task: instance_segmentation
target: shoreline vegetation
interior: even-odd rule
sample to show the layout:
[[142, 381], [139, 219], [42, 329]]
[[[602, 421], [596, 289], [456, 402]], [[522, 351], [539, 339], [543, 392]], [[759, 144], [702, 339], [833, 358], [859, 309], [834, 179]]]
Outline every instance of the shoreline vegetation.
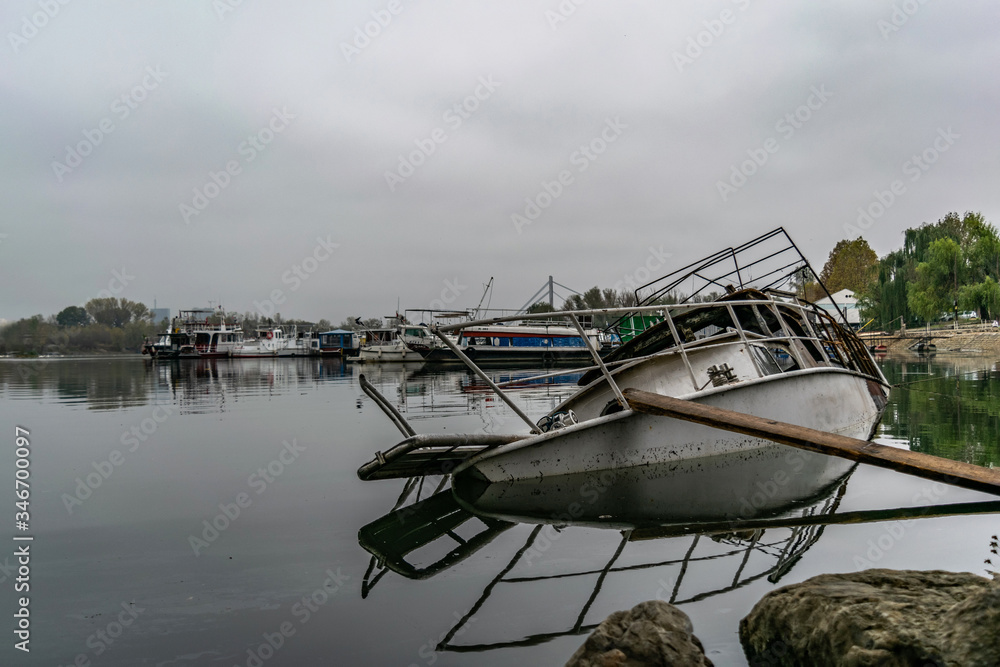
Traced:
[[[983, 323], [1000, 319], [1000, 234], [980, 213], [968, 212], [961, 216], [952, 211], [936, 222], [905, 229], [903, 247], [879, 258], [863, 237], [837, 242], [818, 276], [831, 295], [848, 288], [857, 298], [863, 331], [891, 334], [904, 328], [913, 334], [922, 328], [935, 337], [946, 332], [947, 320], [970, 314]], [[154, 339], [170, 325], [166, 320], [154, 322], [152, 313], [143, 303], [110, 297], [92, 299], [83, 306], [69, 306], [55, 315], [27, 317], [0, 327], [0, 356], [101, 355], [119, 353], [138, 353], [145, 339]], [[571, 296], [560, 309], [567, 310], [629, 306], [644, 295], [629, 291], [636, 286], [618, 284], [613, 288], [594, 287], [581, 294]], [[248, 334], [263, 325], [293, 324], [321, 331], [333, 329], [330, 321], [282, 320], [279, 312], [271, 319], [254, 312], [233, 315]], [[810, 302], [826, 296], [810, 272], [805, 269], [788, 286]], [[337, 327], [352, 330], [382, 326], [381, 318], [362, 319], [350, 316]], [[686, 297], [682, 293], [671, 293], [657, 303], [676, 303]], [[552, 310], [547, 302], [537, 302], [527, 310], [531, 313]], [[697, 300], [714, 300], [719, 294], [698, 295]], [[990, 351], [997, 350], [997, 344], [990, 344]], [[989, 331], [981, 334], [988, 342]]]

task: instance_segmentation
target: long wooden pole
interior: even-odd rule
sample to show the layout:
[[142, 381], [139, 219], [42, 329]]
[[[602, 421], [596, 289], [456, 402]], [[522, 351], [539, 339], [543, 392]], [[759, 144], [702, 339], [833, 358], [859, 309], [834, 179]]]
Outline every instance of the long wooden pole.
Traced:
[[931, 455], [883, 445], [711, 406], [639, 390], [629, 387], [623, 393], [631, 408], [638, 412], [671, 417], [748, 435], [811, 451], [840, 457], [970, 489], [1000, 495], [1000, 469], [995, 470], [963, 462], [945, 459]]
[[992, 514], [1000, 513], [1000, 501], [983, 501], [979, 502], [879, 510], [864, 510], [826, 514], [816, 514], [786, 517], [707, 522], [684, 524], [667, 524], [660, 526], [646, 526], [632, 529], [629, 541], [635, 541], [695, 534], [715, 534], [758, 529], [855, 524], [967, 515]]

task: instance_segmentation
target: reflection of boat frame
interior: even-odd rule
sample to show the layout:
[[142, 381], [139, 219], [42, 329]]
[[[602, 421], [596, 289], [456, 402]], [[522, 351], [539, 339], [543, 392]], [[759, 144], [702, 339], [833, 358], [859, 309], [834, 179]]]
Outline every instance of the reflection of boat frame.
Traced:
[[[585, 624], [586, 617], [609, 577], [667, 567], [679, 567], [669, 600], [673, 604], [685, 604], [725, 593], [765, 577], [772, 583], [779, 581], [821, 536], [825, 525], [781, 527], [779, 518], [767, 528], [743, 530], [738, 520], [733, 520], [715, 534], [695, 534], [683, 557], [622, 565], [616, 565], [631, 542], [650, 539], [649, 535], [626, 528], [613, 554], [599, 569], [525, 576], [510, 576], [519, 564], [530, 564], [531, 558], [548, 553], [555, 541], [546, 531], [560, 530], [548, 524], [575, 525], [573, 521], [529, 519], [539, 522], [503, 568], [486, 586], [467, 612], [442, 637], [436, 651], [473, 652], [540, 644], [559, 637], [578, 635], [592, 630], [597, 624]], [[362, 584], [362, 596], [367, 597], [381, 578], [390, 570], [411, 579], [426, 579], [466, 559], [515, 524], [475, 513], [467, 506], [456, 501], [451, 491], [443, 488], [446, 476], [428, 498], [419, 500], [424, 478], [410, 478], [392, 511], [359, 530], [359, 544], [373, 554]], [[561, 579], [591, 578], [596, 576], [596, 582], [576, 618], [567, 629], [477, 644], [456, 644], [452, 641], [481, 609], [501, 584], [536, 584]], [[733, 576], [717, 587], [684, 595], [682, 589], [688, 571], [699, 563], [733, 558]], [[792, 524], [796, 519], [834, 515], [846, 489], [846, 478], [827, 489], [824, 496], [785, 518]], [[425, 567], [417, 567], [407, 561], [407, 556], [439, 539], [449, 543], [446, 556]], [[483, 522], [486, 527], [469, 540], [456, 535], [455, 528], [474, 518]], [[677, 524], [671, 534], [669, 525], [653, 538], [690, 536], [691, 524]], [[750, 562], [752, 553], [762, 554], [774, 562], [765, 567]], [[724, 548], [698, 551], [704, 537]], [[407, 507], [403, 504], [415, 491], [417, 500]], [[774, 535], [780, 529], [788, 531], [787, 535]]]
[[[668, 600], [671, 604], [682, 605], [726, 593], [765, 577], [772, 583], [779, 581], [821, 536], [825, 526], [814, 526], [791, 528], [785, 537], [764, 539], [765, 530], [748, 531], [749, 534], [728, 534], [709, 536], [711, 540], [733, 547], [721, 553], [697, 555], [696, 550], [703, 535], [695, 534], [683, 558], [620, 566], [614, 566], [632, 540], [630, 531], [623, 531], [619, 545], [602, 569], [549, 575], [507, 577], [539, 538], [544, 526], [538, 525], [531, 532], [527, 540], [498, 575], [493, 579], [467, 613], [448, 630], [436, 648], [440, 651], [477, 652], [502, 648], [537, 645], [563, 636], [573, 636], [592, 631], [599, 623], [585, 624], [586, 617], [609, 576], [678, 565], [679, 572]], [[475, 615], [481, 613], [481, 608], [499, 584], [524, 584], [533, 585], [546, 580], [595, 576], [597, 580], [590, 595], [577, 616], [572, 626], [562, 631], [533, 634], [519, 639], [467, 645], [453, 644], [452, 640]], [[700, 562], [716, 560], [725, 558], [739, 559], [732, 578], [719, 588], [681, 597], [681, 586], [690, 567]], [[776, 563], [761, 571], [746, 573], [748, 562], [754, 552], [776, 557]]]
[[[399, 499], [391, 512], [359, 530], [359, 544], [374, 555], [362, 583], [362, 597], [366, 597], [377, 581], [389, 570], [411, 579], [426, 579], [466, 558], [490, 542], [500, 533], [514, 525], [505, 521], [487, 518], [481, 518], [486, 528], [470, 538], [459, 537], [454, 531], [475, 516], [457, 505], [448, 490], [441, 492], [448, 479], [444, 476], [431, 496], [420, 500], [425, 477], [408, 479]], [[445, 536], [458, 548], [450, 549], [445, 556], [425, 567], [417, 567], [406, 560], [409, 554]], [[403, 508], [403, 503], [415, 491], [417, 501]], [[377, 561], [383, 568], [375, 578], [370, 579]], [[408, 524], [417, 528], [411, 531], [400, 531], [401, 526]]]
[[[537, 645], [562, 637], [579, 635], [591, 631], [598, 623], [586, 623], [587, 617], [609, 579], [630, 576], [653, 577], [657, 568], [677, 568], [670, 587], [662, 591], [671, 604], [682, 605], [725, 594], [764, 578], [773, 585], [779, 582], [820, 538], [828, 525], [972, 514], [994, 514], [1000, 511], [1000, 501], [993, 501], [861, 511], [837, 512], [849, 483], [849, 475], [810, 498], [786, 507], [780, 516], [723, 519], [697, 523], [682, 522], [624, 528], [613, 554], [598, 567], [525, 576], [514, 571], [520, 564], [525, 571], [536, 557], [547, 558], [553, 565], [564, 561], [554, 552], [561, 531], [578, 523], [541, 510], [534, 516], [514, 516], [514, 512], [506, 512], [509, 519], [537, 523], [501, 569], [484, 587], [470, 609], [442, 634], [435, 651], [472, 652]], [[359, 544], [373, 555], [362, 582], [362, 598], [369, 597], [377, 583], [390, 571], [418, 581], [429, 578], [464, 561], [516, 524], [477, 512], [475, 505], [459, 502], [444, 485], [448, 477], [443, 477], [429, 497], [420, 500], [425, 478], [409, 478], [392, 511], [360, 529]], [[475, 616], [481, 619], [486, 603], [502, 584], [536, 586], [546, 582], [592, 578], [597, 579], [575, 619], [563, 630], [468, 644], [454, 643]], [[684, 555], [651, 561], [631, 555], [629, 544], [659, 539], [690, 539], [689, 545], [676, 551]], [[689, 591], [691, 577], [700, 564], [731, 563], [730, 574], [722, 579], [713, 572], [710, 586]], [[408, 558], [419, 551], [446, 554], [423, 568], [409, 562]], [[485, 526], [471, 537], [458, 535], [457, 530], [475, 518]], [[605, 528], [619, 529], [621, 520], [606, 522]], [[425, 549], [440, 539], [444, 548]], [[645, 495], [643, 482], [632, 495]], [[562, 498], [555, 500], [549, 509], [561, 507]], [[585, 526], [600, 527], [600, 522], [585, 521]], [[413, 495], [415, 502], [403, 505]]]

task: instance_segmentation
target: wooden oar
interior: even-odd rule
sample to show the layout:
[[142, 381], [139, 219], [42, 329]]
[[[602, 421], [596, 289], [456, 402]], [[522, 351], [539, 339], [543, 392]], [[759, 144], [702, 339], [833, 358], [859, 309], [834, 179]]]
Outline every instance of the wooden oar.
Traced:
[[1000, 495], [1000, 469], [996, 470], [908, 450], [885, 446], [870, 442], [689, 401], [629, 388], [623, 393], [631, 408], [638, 412], [667, 416], [756, 437], [814, 452], [832, 455], [974, 490]]

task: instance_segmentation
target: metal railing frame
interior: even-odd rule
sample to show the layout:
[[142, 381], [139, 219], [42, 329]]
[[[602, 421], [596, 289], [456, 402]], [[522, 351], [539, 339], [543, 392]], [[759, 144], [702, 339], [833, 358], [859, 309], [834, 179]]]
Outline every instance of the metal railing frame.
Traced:
[[[464, 363], [481, 379], [536, 433], [542, 432], [503, 390], [502, 386], [598, 369], [621, 405], [628, 408], [614, 375], [640, 361], [658, 356], [680, 355], [696, 393], [704, 388], [698, 382], [688, 354], [693, 347], [701, 350], [741, 344], [746, 347], [771, 343], [786, 346], [801, 370], [816, 364], [832, 367], [837, 364], [843, 368], [866, 375], [878, 377], [880, 373], [875, 365], [862, 358], [864, 349], [852, 344], [841, 335], [843, 328], [829, 315], [813, 305], [794, 298], [786, 301], [752, 299], [715, 302], [561, 311], [500, 317], [432, 327], [431, 331]], [[445, 333], [476, 327], [531, 320], [555, 318], [567, 319], [580, 335], [596, 365], [523, 378], [497, 385]], [[622, 360], [622, 364], [613, 370], [608, 368], [580, 323], [578, 315], [608, 315], [657, 311], [662, 314], [675, 343], [671, 348], [648, 355]], [[711, 337], [684, 342], [673, 318], [679, 311], [705, 310], [724, 306], [739, 340], [710, 344]], [[774, 313], [781, 328], [782, 336], [762, 336], [753, 332], [750, 339], [735, 312], [735, 306], [766, 307]], [[795, 311], [806, 335], [796, 335], [788, 325], [779, 305]], [[805, 359], [799, 349], [791, 343], [795, 340], [814, 344], [820, 357], [819, 361]], [[769, 375], [752, 353], [750, 359], [760, 378]], [[761, 319], [759, 311], [753, 310], [757, 319]], [[816, 317], [815, 327], [810, 316]]]

